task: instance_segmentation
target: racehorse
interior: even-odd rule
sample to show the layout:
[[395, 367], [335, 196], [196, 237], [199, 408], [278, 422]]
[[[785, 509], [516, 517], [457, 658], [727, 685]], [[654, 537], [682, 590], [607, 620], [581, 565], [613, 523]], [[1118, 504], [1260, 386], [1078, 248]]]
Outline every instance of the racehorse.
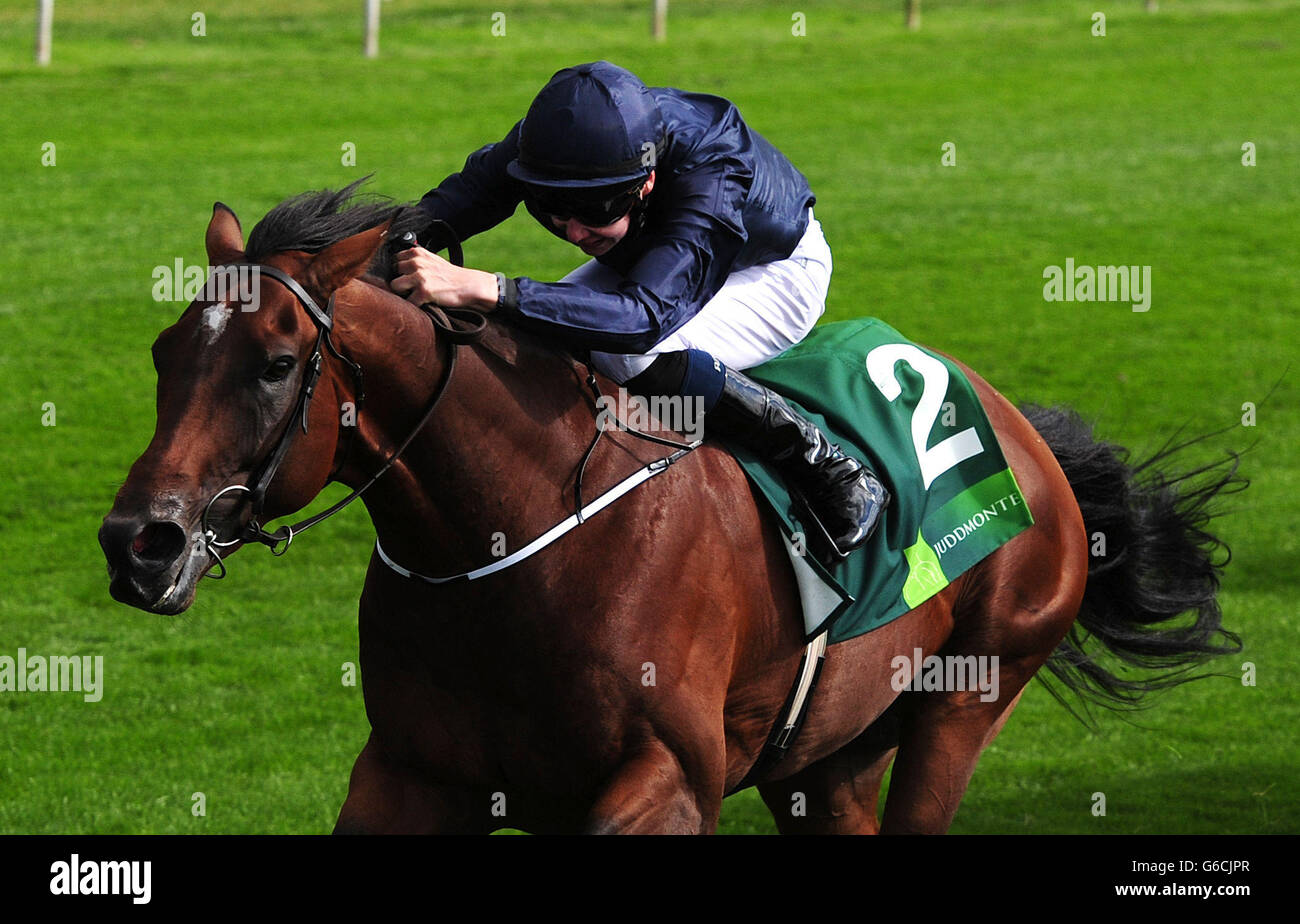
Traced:
[[[1162, 473], [1173, 445], [1137, 466], [1067, 409], [1017, 408], [967, 369], [1036, 521], [920, 607], [876, 630], [830, 647], [803, 729], [783, 759], [751, 776], [799, 669], [804, 643], [794, 572], [775, 524], [732, 456], [708, 441], [534, 555], [482, 578], [434, 584], [402, 575], [373, 553], [359, 604], [360, 659], [370, 735], [353, 768], [336, 832], [488, 832], [505, 826], [540, 832], [712, 832], [726, 794], [755, 783], [781, 831], [792, 833], [945, 832], [980, 758], [1042, 667], [1086, 700], [1118, 708], [1157, 688], [1184, 682], [1192, 666], [1241, 647], [1215, 602], [1224, 546], [1206, 530], [1214, 498], [1243, 485], [1235, 466], [1207, 466], [1184, 477]], [[500, 560], [502, 535], [512, 550], [574, 514], [575, 473], [595, 430], [595, 402], [581, 362], [542, 339], [491, 320], [477, 337], [390, 292], [384, 281], [396, 231], [416, 220], [410, 210], [350, 200], [350, 188], [296, 196], [270, 211], [245, 242], [234, 212], [217, 203], [205, 236], [211, 266], [259, 270], [257, 311], [202, 293], [152, 345], [158, 380], [156, 433], [132, 468], [99, 532], [115, 599], [151, 612], [175, 615], [191, 605], [200, 579], [242, 544], [259, 539], [281, 552], [295, 533], [260, 526], [307, 506], [331, 480], [360, 489], [385, 556], [416, 574], [455, 576]], [[997, 698], [971, 690], [898, 690], [889, 681], [894, 657], [919, 649], [927, 656], [999, 656]], [[612, 429], [587, 460], [583, 477], [590, 497], [662, 456], [664, 448]], [[1140, 679], [1121, 679], [1084, 652], [1081, 633], [1091, 634], [1123, 662], [1153, 669]], [[877, 804], [884, 773], [895, 766], [882, 819]], [[1090, 540], [1100, 531], [1109, 546], [1105, 557], [1090, 556]]]

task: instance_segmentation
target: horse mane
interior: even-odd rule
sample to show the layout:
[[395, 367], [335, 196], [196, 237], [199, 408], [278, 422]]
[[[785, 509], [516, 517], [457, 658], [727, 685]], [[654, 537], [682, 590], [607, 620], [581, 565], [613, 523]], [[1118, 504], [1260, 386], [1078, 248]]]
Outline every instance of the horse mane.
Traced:
[[[392, 222], [388, 237], [368, 268], [364, 282], [392, 294], [385, 283], [393, 274], [393, 261], [397, 240], [407, 231], [420, 232], [429, 223], [414, 204], [394, 202], [391, 198], [371, 193], [358, 193], [359, 188], [372, 177], [367, 175], [340, 189], [323, 189], [304, 192], [284, 200], [269, 211], [250, 231], [244, 257], [254, 263], [271, 255], [291, 250], [316, 253], [339, 241], [387, 222]], [[520, 353], [547, 353], [564, 356], [567, 352], [557, 345], [489, 316], [489, 328], [480, 344], [509, 365], [517, 365]]]
[[384, 280], [390, 278], [396, 242], [404, 232], [422, 230], [427, 221], [414, 204], [393, 202], [390, 198], [370, 193], [358, 194], [359, 187], [371, 178], [367, 175], [340, 189], [324, 189], [305, 192], [284, 200], [269, 211], [251, 230], [245, 250], [245, 258], [254, 263], [274, 254], [289, 251], [316, 253], [343, 239], [389, 222], [391, 226], [387, 241], [378, 251], [368, 271]]

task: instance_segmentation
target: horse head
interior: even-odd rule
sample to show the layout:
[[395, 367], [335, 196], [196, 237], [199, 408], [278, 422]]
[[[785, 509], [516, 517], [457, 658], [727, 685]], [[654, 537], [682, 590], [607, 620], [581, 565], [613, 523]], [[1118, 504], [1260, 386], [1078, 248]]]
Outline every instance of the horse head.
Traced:
[[[156, 340], [151, 350], [157, 374], [157, 424], [151, 443], [133, 465], [99, 531], [115, 600], [155, 613], [176, 614], [191, 606], [199, 579], [219, 562], [214, 546], [231, 551], [247, 539], [247, 528], [255, 516], [278, 517], [305, 506], [319, 493], [338, 468], [341, 424], [338, 409], [346, 389], [347, 369], [320, 349], [328, 335], [316, 313], [368, 269], [386, 234], [387, 221], [314, 250], [274, 246], [275, 233], [254, 231], [247, 253], [238, 220], [232, 210], [217, 202], [205, 236], [208, 261], [214, 269], [204, 290]], [[266, 463], [283, 444], [282, 456], [268, 474]], [[324, 364], [319, 382], [314, 381], [313, 364]], [[222, 274], [231, 284], [212, 285]]]

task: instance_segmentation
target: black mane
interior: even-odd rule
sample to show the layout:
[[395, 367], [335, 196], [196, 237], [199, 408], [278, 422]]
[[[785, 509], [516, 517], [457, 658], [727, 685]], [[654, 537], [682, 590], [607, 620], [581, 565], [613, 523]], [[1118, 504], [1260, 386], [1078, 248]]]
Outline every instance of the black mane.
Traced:
[[[357, 194], [357, 189], [371, 178], [366, 176], [338, 190], [325, 189], [305, 192], [284, 200], [268, 212], [250, 232], [245, 249], [245, 260], [256, 263], [271, 255], [287, 251], [319, 252], [332, 244], [392, 220], [386, 243], [381, 246], [368, 271], [384, 281], [393, 278], [392, 257], [401, 235], [410, 230], [419, 234], [428, 230], [428, 218], [412, 204], [400, 203], [376, 194]], [[511, 366], [515, 365], [521, 351], [527, 354], [540, 352], [572, 362], [572, 354], [556, 343], [507, 324], [490, 315], [488, 331], [479, 344]]]
[[[250, 232], [244, 258], [254, 263], [274, 254], [289, 251], [316, 253], [341, 240], [389, 221], [393, 222], [388, 239], [394, 242], [404, 231], [420, 231], [424, 221], [416, 207], [373, 194], [357, 195], [357, 189], [371, 177], [366, 176], [338, 190], [327, 189], [305, 192], [282, 201], [264, 216]], [[391, 245], [386, 244], [377, 254], [371, 270], [384, 278], [390, 277]]]

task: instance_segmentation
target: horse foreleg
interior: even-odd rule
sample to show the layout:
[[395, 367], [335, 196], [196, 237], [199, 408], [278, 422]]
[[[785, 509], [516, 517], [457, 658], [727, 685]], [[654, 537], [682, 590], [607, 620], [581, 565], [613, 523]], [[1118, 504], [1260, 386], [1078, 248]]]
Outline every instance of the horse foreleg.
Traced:
[[646, 745], [620, 766], [601, 791], [587, 818], [583, 833], [614, 834], [686, 833], [708, 833], [715, 829], [721, 805], [721, 780], [708, 787], [692, 784], [676, 755], [663, 743], [656, 740]]
[[489, 822], [484, 799], [472, 799], [472, 794], [457, 788], [431, 784], [387, 761], [372, 736], [356, 760], [350, 777], [348, 794], [341, 809], [333, 834], [388, 834], [489, 833], [494, 826]]

